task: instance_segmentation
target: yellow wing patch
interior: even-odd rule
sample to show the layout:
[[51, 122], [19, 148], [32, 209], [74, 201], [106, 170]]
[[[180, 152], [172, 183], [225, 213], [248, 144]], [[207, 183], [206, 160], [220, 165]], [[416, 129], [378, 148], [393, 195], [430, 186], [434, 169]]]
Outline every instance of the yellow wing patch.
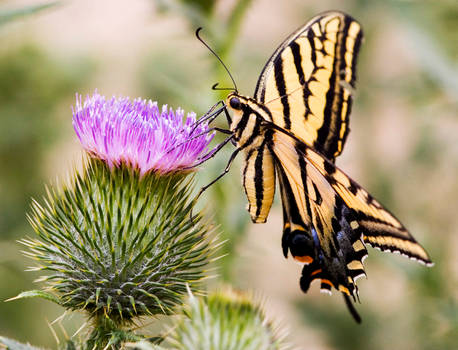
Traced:
[[350, 17], [338, 12], [328, 12], [316, 17], [291, 35], [276, 51], [265, 67], [258, 82], [255, 94], [256, 100], [265, 104], [270, 110], [274, 123], [284, 129], [289, 131], [308, 145], [314, 147], [332, 161], [341, 153], [348, 133], [348, 122], [351, 105], [351, 90], [355, 82], [356, 60], [362, 38], [361, 26]]
[[242, 176], [243, 184], [248, 201], [248, 206], [247, 208], [251, 216], [253, 222], [258, 223], [262, 223], [266, 222], [274, 197], [275, 187], [275, 170], [273, 162], [273, 158], [266, 146], [266, 142], [263, 142], [259, 148], [253, 148], [246, 156]]

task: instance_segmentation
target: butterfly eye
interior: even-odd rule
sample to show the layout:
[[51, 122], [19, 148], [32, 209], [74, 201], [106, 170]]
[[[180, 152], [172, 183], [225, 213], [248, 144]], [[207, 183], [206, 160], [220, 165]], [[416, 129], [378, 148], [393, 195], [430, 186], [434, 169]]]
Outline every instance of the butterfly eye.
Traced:
[[231, 107], [232, 108], [236, 110], [240, 110], [242, 107], [240, 100], [236, 97], [232, 97], [229, 102], [229, 103]]

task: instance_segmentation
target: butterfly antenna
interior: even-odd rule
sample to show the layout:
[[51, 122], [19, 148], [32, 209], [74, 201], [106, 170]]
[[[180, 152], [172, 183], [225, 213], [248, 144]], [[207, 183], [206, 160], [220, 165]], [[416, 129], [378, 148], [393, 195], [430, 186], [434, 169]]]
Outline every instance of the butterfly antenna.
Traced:
[[[196, 34], [197, 39], [217, 58], [224, 68], [230, 77], [232, 81], [234, 86], [234, 89], [237, 93], [238, 89], [237, 86], [233, 77], [229, 70], [222, 60], [214, 50], [201, 38], [199, 34], [202, 29], [202, 27], [199, 27], [196, 31], [195, 36]], [[215, 88], [217, 84], [216, 83], [213, 87], [213, 89]]]
[[225, 91], [229, 90], [233, 91], [235, 89], [233, 88], [224, 88], [218, 87], [219, 83], [215, 83], [212, 87], [212, 90], [219, 91]]

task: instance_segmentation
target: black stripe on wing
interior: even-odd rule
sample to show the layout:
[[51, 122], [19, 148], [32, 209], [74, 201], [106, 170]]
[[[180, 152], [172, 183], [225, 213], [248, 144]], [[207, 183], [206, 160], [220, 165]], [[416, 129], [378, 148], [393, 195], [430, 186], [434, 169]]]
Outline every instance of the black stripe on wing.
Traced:
[[356, 63], [363, 36], [360, 25], [350, 16], [337, 11], [330, 11], [318, 15], [287, 38], [277, 49], [264, 67], [257, 84], [254, 99], [269, 106], [273, 115], [273, 122], [296, 135], [304, 142], [313, 147], [332, 161], [342, 152], [349, 130], [349, 118], [352, 102], [352, 94], [356, 79]]
[[428, 265], [433, 264], [425, 250], [415, 239], [395, 216], [385, 208], [364, 189], [344, 173], [331, 162], [301, 142], [297, 141], [297, 146], [300, 152], [302, 152], [325, 177], [334, 189], [336, 193], [351, 211], [356, 223], [360, 228], [364, 242], [383, 251], [394, 252], [398, 252], [412, 259]]
[[[291, 160], [296, 159], [300, 160], [297, 164], [287, 163], [276, 157], [276, 167], [279, 180], [282, 199], [284, 220], [284, 230], [282, 240], [283, 252], [286, 258], [289, 251], [295, 260], [304, 264], [300, 285], [303, 291], [307, 291], [311, 282], [316, 279], [320, 279], [323, 291], [329, 290], [331, 286], [344, 293], [356, 297], [357, 289], [355, 282], [358, 277], [365, 275], [362, 261], [368, 254], [361, 239], [362, 235], [361, 229], [357, 225], [351, 211], [337, 195], [334, 200], [330, 200], [329, 193], [320, 193], [319, 186], [313, 181], [326, 181], [317, 171], [308, 174], [307, 169], [313, 165], [305, 161], [305, 157], [290, 157], [283, 153], [285, 150], [274, 146], [273, 154], [277, 157], [282, 155]], [[305, 192], [306, 205], [301, 207], [307, 212], [301, 212], [293, 192], [292, 185]], [[299, 172], [284, 170], [286, 166], [300, 169], [300, 178], [291, 178], [291, 174]], [[312, 181], [309, 189], [307, 185], [307, 180]], [[331, 216], [321, 214], [331, 212]], [[290, 150], [298, 150], [294, 148], [286, 148]], [[319, 179], [312, 177], [320, 175]], [[300, 163], [301, 159], [304, 163]]]

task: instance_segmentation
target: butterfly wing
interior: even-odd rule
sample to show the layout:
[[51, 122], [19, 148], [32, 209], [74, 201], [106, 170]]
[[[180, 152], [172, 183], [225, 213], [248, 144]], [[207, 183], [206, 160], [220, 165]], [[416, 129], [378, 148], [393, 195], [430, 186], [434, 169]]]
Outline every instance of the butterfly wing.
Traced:
[[331, 286], [347, 294], [353, 294], [356, 290], [355, 279], [365, 273], [361, 261], [368, 254], [361, 239], [361, 233], [352, 229], [351, 224], [354, 220], [351, 211], [335, 192], [332, 187], [310, 161], [300, 153], [295, 144], [294, 138], [283, 139], [283, 135], [275, 133], [272, 149], [276, 162], [284, 213], [284, 229], [282, 241], [285, 257], [289, 251], [296, 261], [305, 263], [300, 283], [304, 293], [308, 290], [310, 283], [315, 279], [321, 279], [321, 290], [330, 292]]
[[383, 251], [398, 253], [424, 264], [428, 265], [432, 265], [430, 258], [424, 249], [415, 239], [396, 217], [385, 208], [365, 190], [348, 176], [341, 170], [329, 161], [313, 150], [303, 145], [299, 144], [298, 148], [321, 174], [331, 185], [335, 192], [352, 211], [352, 214], [357, 221], [358, 225], [358, 229], [362, 232], [364, 242]]
[[352, 99], [351, 92], [355, 84], [356, 61], [362, 38], [361, 26], [351, 17], [341, 12], [332, 11], [318, 15], [286, 39], [274, 53], [265, 66], [258, 81], [255, 92], [255, 99], [266, 105], [271, 113], [272, 122], [284, 129], [289, 131], [304, 142], [332, 160], [341, 153], [349, 130], [348, 125]]
[[248, 201], [247, 209], [250, 214], [251, 218], [254, 223], [262, 223], [266, 222], [274, 197], [275, 187], [275, 172], [273, 156], [267, 146], [271, 139], [272, 132], [268, 131], [265, 138], [259, 147], [253, 148], [245, 154], [245, 158], [242, 173], [242, 177], [243, 185]]
[[428, 255], [398, 220], [360, 186], [348, 177], [331, 162], [305, 144], [284, 132], [276, 131], [273, 135], [271, 150], [274, 157], [280, 185], [284, 214], [283, 252], [286, 256], [289, 251], [296, 260], [305, 263], [301, 279], [301, 288], [306, 292], [313, 279], [321, 279], [321, 290], [328, 291], [333, 287], [346, 294], [355, 296], [357, 291], [355, 282], [358, 277], [365, 274], [362, 262], [367, 253], [365, 243], [372, 245], [386, 251], [397, 251], [406, 256], [427, 264], [431, 263]]

